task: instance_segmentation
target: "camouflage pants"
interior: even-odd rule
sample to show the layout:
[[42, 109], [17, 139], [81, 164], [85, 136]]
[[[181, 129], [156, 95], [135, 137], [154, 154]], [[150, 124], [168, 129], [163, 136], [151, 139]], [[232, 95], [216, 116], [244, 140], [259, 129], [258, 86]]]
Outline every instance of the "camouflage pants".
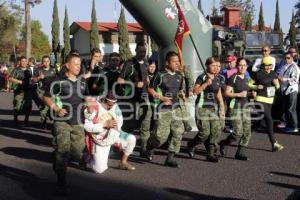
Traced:
[[14, 110], [15, 114], [17, 115], [21, 113], [24, 113], [26, 115], [30, 115], [32, 108], [32, 96], [30, 91], [25, 91], [27, 92], [15, 93], [14, 94], [14, 98], [13, 102]]
[[[41, 119], [42, 121], [46, 120], [49, 115], [50, 109], [49, 111], [49, 107], [42, 102], [42, 103], [39, 108]], [[44, 99], [43, 98], [45, 91], [41, 90], [38, 90], [38, 95], [40, 99]]]
[[182, 114], [183, 122], [185, 126], [186, 126], [190, 125], [191, 127], [189, 120], [190, 119], [189, 114], [187, 108], [186, 102], [181, 98], [179, 98], [180, 107]]
[[217, 148], [219, 142], [219, 138], [221, 134], [222, 129], [221, 129], [223, 125], [221, 120], [218, 114], [218, 110], [214, 108], [198, 108], [196, 114], [196, 120], [197, 118], [196, 124], [199, 131], [197, 135], [195, 136], [194, 140], [198, 142], [199, 143], [203, 143], [207, 142], [207, 144], [212, 145]]
[[[148, 144], [155, 140], [157, 144], [154, 146], [160, 146], [166, 142], [169, 137], [169, 140], [169, 144], [168, 151], [171, 152], [178, 153], [180, 149], [182, 137], [182, 135], [184, 131], [184, 126], [182, 120], [182, 114], [180, 108], [176, 108], [176, 109], [170, 111], [166, 111], [160, 112], [158, 114], [157, 127], [155, 132], [154, 135], [150, 136], [148, 143]], [[171, 132], [171, 136], [170, 138], [169, 136]]]
[[234, 140], [234, 141], [238, 142], [240, 146], [242, 146], [246, 147], [248, 144], [250, 140], [251, 136], [251, 117], [250, 110], [246, 109], [231, 109], [230, 112], [230, 117], [231, 115], [234, 131], [234, 132], [231, 136]]
[[54, 138], [53, 140], [54, 152], [54, 158], [53, 165], [54, 171], [58, 174], [65, 174], [66, 172], [68, 163], [70, 158], [74, 160], [78, 160], [78, 161], [82, 158], [84, 147], [85, 149], [84, 136], [85, 136], [83, 127], [79, 125], [69, 125], [68, 123], [64, 122], [54, 122], [53, 134]]
[[152, 111], [151, 105], [146, 105], [139, 107], [139, 111], [138, 109], [139, 115], [139, 120], [141, 123], [140, 134], [141, 132], [141, 147], [142, 151], [146, 151], [147, 142], [150, 136], [152, 117], [153, 112]]

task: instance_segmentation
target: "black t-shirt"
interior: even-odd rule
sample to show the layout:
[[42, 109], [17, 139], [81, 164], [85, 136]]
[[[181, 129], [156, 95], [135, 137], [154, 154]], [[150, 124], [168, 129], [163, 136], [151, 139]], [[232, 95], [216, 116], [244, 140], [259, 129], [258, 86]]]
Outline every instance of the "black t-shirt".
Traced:
[[72, 125], [75, 125], [83, 122], [80, 120], [83, 119], [82, 114], [83, 109], [82, 106], [84, 95], [88, 94], [86, 83], [79, 80], [73, 81], [67, 78], [57, 78], [50, 84], [52, 85], [49, 84], [45, 91], [45, 92], [44, 96], [49, 97], [55, 97], [55, 96], [59, 98], [62, 104], [62, 108], [66, 110], [68, 114], [62, 118], [58, 117], [54, 120], [57, 121], [63, 121], [68, 123]]
[[[217, 101], [216, 97], [220, 89], [224, 83], [224, 81], [222, 77], [218, 75], [214, 77], [214, 78], [212, 81], [212, 85], [209, 86], [197, 96], [196, 102], [196, 106], [206, 108], [211, 108], [216, 106], [218, 102]], [[202, 85], [207, 79], [208, 78], [206, 74], [203, 74], [197, 77], [195, 85]]]
[[[128, 81], [131, 81], [135, 85], [139, 82], [143, 82], [144, 84], [143, 88], [137, 88], [136, 86], [135, 90], [134, 99], [138, 101], [142, 100], [143, 93], [147, 93], [147, 89], [148, 81], [147, 83], [148, 71], [147, 69], [148, 63], [145, 59], [141, 65], [134, 57], [133, 59], [127, 62], [125, 62], [123, 67], [120, 73], [120, 78], [122, 78]], [[128, 84], [127, 86], [124, 87], [128, 87]]]
[[[107, 68], [106, 69], [105, 75], [107, 78], [107, 86], [108, 90], [112, 90], [113, 89], [113, 85], [117, 83], [117, 80], [120, 74], [120, 73], [117, 69]], [[115, 86], [115, 89], [117, 89], [117, 86]]]
[[178, 96], [179, 92], [182, 88], [182, 84], [183, 78], [179, 71], [172, 73], [166, 71], [162, 72], [157, 72], [151, 80], [148, 88], [152, 88], [157, 91], [160, 90], [163, 96], [172, 98], [172, 102], [174, 104], [169, 106], [165, 105], [162, 105], [161, 109], [170, 109], [174, 108], [174, 109], [179, 107], [179, 100]]
[[48, 69], [42, 68], [37, 69], [36, 74], [36, 76], [38, 76], [42, 74], [44, 75], [44, 79], [40, 80], [40, 84], [39, 85], [40, 89], [45, 90], [47, 86], [47, 85], [51, 84], [51, 82], [55, 79], [56, 75], [56, 72], [54, 68], [50, 67]]
[[[248, 91], [249, 89], [248, 85], [248, 81], [246, 77], [243, 78], [243, 80], [240, 76], [236, 75], [233, 75], [228, 81], [228, 86], [232, 87], [234, 93], [239, 93], [245, 91], [249, 92]], [[231, 108], [243, 108], [248, 102], [248, 97], [236, 97], [231, 100], [230, 105]]]
[[275, 95], [269, 95], [275, 93], [275, 88], [272, 82], [273, 80], [277, 78], [276, 72], [272, 71], [269, 73], [264, 72], [266, 71], [261, 70], [257, 72], [255, 72], [253, 80], [254, 80], [256, 85], [263, 85], [263, 89], [257, 89], [257, 95], [259, 96], [268, 97], [272, 97]]
[[26, 68], [17, 67], [13, 69], [11, 73], [11, 77], [13, 77], [15, 79], [22, 81], [23, 83], [22, 85], [18, 84], [15, 90], [15, 93], [20, 93], [22, 92], [31, 90], [33, 87], [33, 82], [31, 81], [32, 75], [32, 73], [30, 69]]
[[[92, 76], [88, 79], [87, 84], [88, 82], [88, 87], [91, 95], [96, 96], [102, 95], [103, 91], [104, 93], [105, 85], [105, 73], [104, 69], [102, 65], [95, 65], [93, 71], [91, 73]], [[93, 85], [96, 85], [96, 88], [93, 88]]]

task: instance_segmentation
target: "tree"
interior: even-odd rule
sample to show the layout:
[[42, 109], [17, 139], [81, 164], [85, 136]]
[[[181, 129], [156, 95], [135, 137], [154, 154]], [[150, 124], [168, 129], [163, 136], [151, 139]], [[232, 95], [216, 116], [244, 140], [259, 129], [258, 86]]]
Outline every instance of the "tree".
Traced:
[[264, 31], [265, 27], [264, 21], [263, 10], [263, 6], [261, 1], [259, 14], [258, 27], [259, 32], [260, 31]]
[[[254, 2], [253, 4], [252, 0], [243, 0], [245, 1], [241, 1], [241, 25], [242, 25], [246, 26], [246, 22], [247, 24], [251, 24], [251, 29], [252, 29], [253, 19], [254, 19], [255, 7]], [[251, 19], [251, 23], [250, 22]]]
[[248, 31], [252, 31], [252, 15], [249, 13], [248, 13], [245, 24], [245, 30]]
[[242, 2], [240, 1], [242, 0], [223, 0], [219, 3], [221, 3], [221, 7], [241, 7]]
[[31, 36], [32, 38], [31, 29], [31, 17], [30, 10], [31, 6], [35, 6], [37, 4], [41, 3], [41, 0], [26, 0], [24, 1], [25, 5], [25, 17], [26, 35], [26, 52], [25, 54], [27, 58], [31, 57]]
[[18, 10], [9, 9], [6, 5], [2, 3], [0, 9], [0, 60], [6, 62], [8, 59], [8, 55], [13, 53], [15, 52], [15, 48], [18, 42], [18, 35], [20, 28], [22, 20], [22, 15], [21, 10], [17, 9]]
[[57, 0], [54, 0], [54, 3], [52, 17], [52, 28], [51, 32], [52, 34], [52, 52], [54, 53], [56, 60], [56, 62], [59, 62], [60, 50], [60, 38], [59, 40], [60, 30], [59, 31], [60, 26], [59, 17], [57, 4]]
[[202, 4], [201, 0], [198, 0], [198, 8], [200, 12], [204, 15], [203, 9], [202, 8]]
[[216, 7], [215, 0], [213, 0], [213, 3], [212, 12], [211, 16], [215, 17], [219, 15], [218, 10]]
[[128, 30], [126, 21], [124, 12], [124, 8], [122, 6], [121, 10], [120, 15], [118, 22], [118, 36], [119, 50], [120, 56], [123, 60], [127, 60], [131, 58], [132, 56], [129, 46], [129, 41]]
[[280, 19], [279, 8], [279, 4], [278, 0], [277, 0], [276, 4], [276, 8], [275, 21], [273, 30], [277, 32], [281, 32]]
[[300, 26], [300, 0], [296, 3], [295, 7], [296, 11], [295, 17], [296, 21], [296, 27], [299, 28]]
[[290, 43], [290, 47], [292, 47], [296, 48], [296, 49], [298, 53], [298, 48], [296, 40], [297, 31], [296, 26], [296, 19], [294, 14], [294, 10], [292, 14], [292, 19], [290, 23], [290, 27], [289, 31], [288, 36]]
[[91, 24], [90, 41], [90, 47], [91, 49], [95, 48], [99, 48], [99, 35], [97, 21], [95, 5], [95, 0], [93, 0], [92, 8], [91, 19]]
[[[38, 60], [42, 58], [42, 56], [47, 55], [51, 52], [51, 49], [49, 43], [48, 36], [43, 32], [42, 31], [42, 27], [40, 22], [36, 20], [33, 20], [31, 23], [31, 27], [32, 39], [31, 44], [32, 42], [32, 53], [34, 57]], [[26, 42], [26, 29], [24, 26], [21, 35], [21, 39], [20, 43], [23, 44]]]
[[63, 58], [65, 58], [69, 53], [71, 49], [70, 42], [70, 30], [68, 16], [67, 7], [65, 7], [65, 11], [64, 24], [63, 33], [64, 31], [64, 43]]

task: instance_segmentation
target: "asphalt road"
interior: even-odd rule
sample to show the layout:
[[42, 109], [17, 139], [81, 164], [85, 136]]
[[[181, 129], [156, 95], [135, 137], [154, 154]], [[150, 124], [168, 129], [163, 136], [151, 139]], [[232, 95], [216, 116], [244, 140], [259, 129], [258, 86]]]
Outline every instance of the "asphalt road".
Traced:
[[[168, 168], [163, 166], [166, 150], [158, 150], [151, 164], [139, 158], [137, 152], [132, 156], [131, 161], [137, 168], [134, 172], [121, 171], [116, 168], [118, 161], [110, 158], [109, 164], [110, 168], [104, 174], [96, 174], [89, 171], [82, 171], [73, 166], [68, 168], [68, 179], [72, 193], [66, 199], [90, 199], [133, 200], [137, 199], [146, 200], [172, 200], [177, 199], [181, 200], [224, 199], [228, 200], [239, 199], [279, 200], [285, 199], [295, 190], [300, 190], [300, 172], [299, 168], [300, 150], [299, 135], [278, 133], [277, 138], [286, 148], [281, 152], [273, 153], [266, 134], [260, 133], [253, 133], [248, 150], [248, 155], [251, 160], [246, 162], [234, 160], [236, 146], [229, 147], [228, 157], [221, 159], [219, 163], [214, 164], [205, 161], [204, 147], [200, 146], [195, 159], [189, 159], [185, 151], [186, 142], [193, 134], [185, 135], [182, 145], [182, 152], [178, 155], [179, 169]], [[37, 110], [32, 112], [30, 127], [22, 126], [18, 129], [13, 127], [12, 104], [12, 93], [0, 93], [0, 200], [17, 199], [65, 199], [56, 196], [54, 192], [55, 176], [52, 170], [51, 159], [51, 131], [39, 129], [40, 124]], [[225, 132], [222, 137], [226, 136]]]

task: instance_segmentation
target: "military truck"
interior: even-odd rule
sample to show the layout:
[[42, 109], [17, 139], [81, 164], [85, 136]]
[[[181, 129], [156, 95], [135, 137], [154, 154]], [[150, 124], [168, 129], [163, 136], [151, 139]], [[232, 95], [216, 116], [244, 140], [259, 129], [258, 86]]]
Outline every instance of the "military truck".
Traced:
[[249, 60], [252, 64], [256, 59], [262, 55], [261, 50], [263, 46], [268, 45], [271, 50], [271, 56], [275, 57], [277, 62], [278, 62], [283, 58], [284, 54], [283, 42], [281, 33], [265, 32], [256, 31], [258, 32], [247, 31], [243, 31], [239, 29], [232, 29], [224, 30], [220, 30], [214, 29], [213, 42], [213, 56], [220, 56], [221, 60], [225, 62], [227, 55], [231, 55], [242, 56]]

